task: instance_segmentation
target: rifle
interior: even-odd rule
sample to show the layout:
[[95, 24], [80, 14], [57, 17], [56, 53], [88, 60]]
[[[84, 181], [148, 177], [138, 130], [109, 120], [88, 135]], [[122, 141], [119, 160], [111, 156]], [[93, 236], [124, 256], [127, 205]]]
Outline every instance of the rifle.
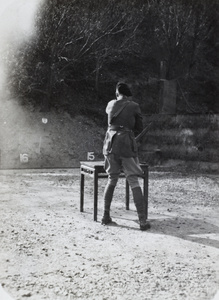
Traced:
[[151, 125], [153, 122], [154, 121], [151, 122], [144, 128], [140, 134], [135, 137], [136, 142], [139, 142], [141, 139], [149, 129]]

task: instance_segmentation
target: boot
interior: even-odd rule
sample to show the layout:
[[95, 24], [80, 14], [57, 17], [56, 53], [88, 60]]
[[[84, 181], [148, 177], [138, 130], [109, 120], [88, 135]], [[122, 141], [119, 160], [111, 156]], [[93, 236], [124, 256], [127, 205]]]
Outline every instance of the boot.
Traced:
[[114, 185], [108, 184], [107, 183], [104, 193], [104, 214], [102, 219], [101, 224], [106, 225], [112, 222], [112, 220], [110, 216], [110, 208], [112, 200], [115, 187]]
[[140, 187], [135, 187], [137, 188], [133, 188], [132, 190], [134, 201], [136, 208], [139, 220], [140, 226], [140, 230], [144, 231], [150, 229], [150, 224], [146, 219], [145, 211], [145, 207], [143, 198], [142, 191]]

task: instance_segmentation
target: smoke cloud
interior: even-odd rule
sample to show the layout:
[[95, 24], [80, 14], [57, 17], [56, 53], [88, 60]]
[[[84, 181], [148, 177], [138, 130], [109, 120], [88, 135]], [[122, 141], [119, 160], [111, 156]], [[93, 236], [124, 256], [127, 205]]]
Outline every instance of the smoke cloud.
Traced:
[[26, 152], [26, 148], [23, 147], [28, 144], [30, 139], [27, 136], [27, 131], [29, 127], [27, 119], [28, 117], [23, 107], [21, 107], [16, 99], [10, 99], [10, 92], [7, 88], [7, 78], [9, 78], [10, 74], [7, 68], [15, 53], [19, 46], [24, 42], [33, 37], [35, 30], [35, 15], [39, 5], [41, 5], [44, 0], [0, 0], [0, 168], [3, 168], [9, 164], [12, 168], [17, 166], [19, 159], [19, 155]]
[[10, 55], [13, 55], [13, 51], [16, 51], [16, 47], [25, 40], [30, 38], [34, 33], [34, 18], [36, 11], [38, 7], [44, 0], [6, 0], [0, 0], [0, 98], [4, 97], [4, 84], [6, 79], [5, 75], [7, 70], [7, 61], [10, 60]]

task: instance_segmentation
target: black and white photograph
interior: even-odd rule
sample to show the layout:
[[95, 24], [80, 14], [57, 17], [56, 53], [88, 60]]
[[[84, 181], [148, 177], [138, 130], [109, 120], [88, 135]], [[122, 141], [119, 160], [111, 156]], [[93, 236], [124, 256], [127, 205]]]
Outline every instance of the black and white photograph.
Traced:
[[0, 300], [219, 300], [219, 0], [0, 0]]

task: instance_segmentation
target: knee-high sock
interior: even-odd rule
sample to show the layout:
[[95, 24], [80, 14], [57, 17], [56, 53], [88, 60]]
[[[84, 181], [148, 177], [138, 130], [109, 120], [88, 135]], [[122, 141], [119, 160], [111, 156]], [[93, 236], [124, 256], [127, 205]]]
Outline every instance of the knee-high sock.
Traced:
[[115, 186], [108, 183], [105, 188], [104, 195], [104, 213], [105, 213], [109, 214], [110, 210], [110, 208], [112, 200], [115, 187]]
[[139, 216], [139, 221], [145, 221], [146, 219], [145, 211], [145, 207], [143, 197], [142, 191], [140, 187], [136, 187], [132, 189], [133, 196], [135, 205], [137, 210], [138, 218]]

